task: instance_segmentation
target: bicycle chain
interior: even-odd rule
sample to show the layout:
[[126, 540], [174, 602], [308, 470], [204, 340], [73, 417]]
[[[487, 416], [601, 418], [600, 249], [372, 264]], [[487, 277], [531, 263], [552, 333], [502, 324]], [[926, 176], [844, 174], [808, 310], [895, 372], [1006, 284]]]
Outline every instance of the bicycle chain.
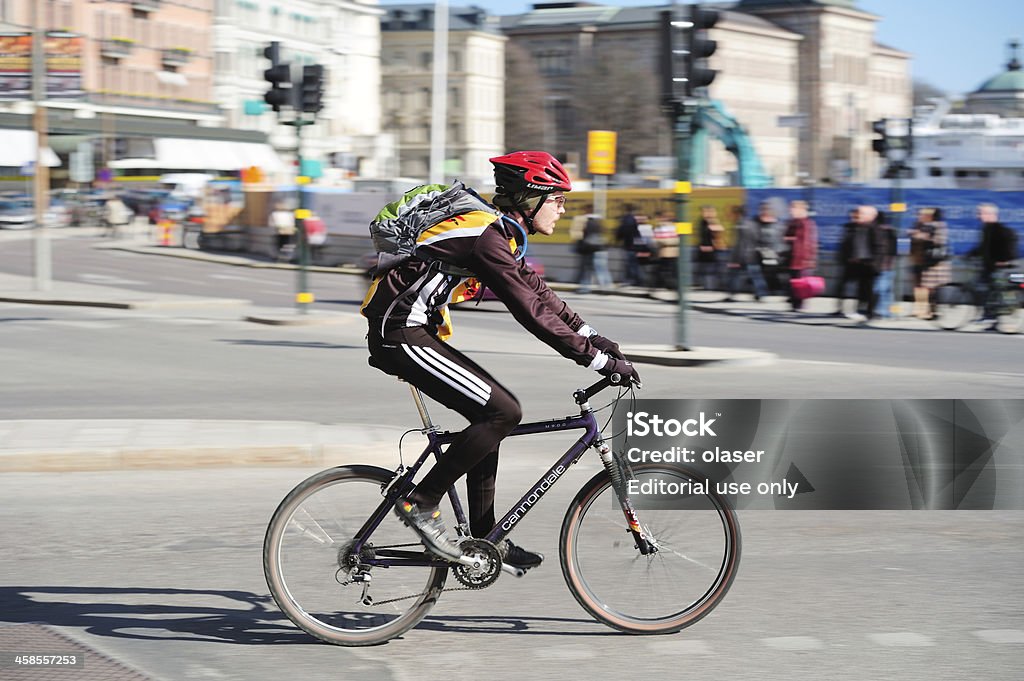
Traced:
[[[426, 592], [399, 597], [380, 601], [374, 601], [373, 606], [383, 605], [423, 596]], [[474, 590], [479, 590], [485, 588], [489, 585], [469, 586], [446, 588], [442, 589], [441, 592], [467, 591]], [[414, 546], [418, 544], [409, 544], [391, 545], [386, 548], [400, 548], [408, 546]], [[347, 581], [345, 582], [338, 582], [343, 586], [355, 584], [353, 581]]]

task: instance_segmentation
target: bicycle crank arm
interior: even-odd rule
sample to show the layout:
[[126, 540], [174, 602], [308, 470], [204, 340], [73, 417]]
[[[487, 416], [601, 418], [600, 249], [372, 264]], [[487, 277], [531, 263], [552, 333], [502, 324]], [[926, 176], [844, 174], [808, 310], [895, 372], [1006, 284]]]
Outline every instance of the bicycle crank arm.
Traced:
[[502, 571], [512, 575], [518, 578], [522, 578], [526, 573], [525, 569], [516, 567], [502, 563]]

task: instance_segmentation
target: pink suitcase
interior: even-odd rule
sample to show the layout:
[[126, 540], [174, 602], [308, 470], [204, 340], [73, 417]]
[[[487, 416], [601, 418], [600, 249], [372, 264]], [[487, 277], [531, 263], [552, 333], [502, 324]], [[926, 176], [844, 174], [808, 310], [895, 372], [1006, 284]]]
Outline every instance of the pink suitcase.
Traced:
[[825, 286], [825, 282], [823, 278], [818, 276], [809, 276], [791, 280], [791, 284], [795, 295], [798, 299], [803, 300], [820, 295], [824, 292]]

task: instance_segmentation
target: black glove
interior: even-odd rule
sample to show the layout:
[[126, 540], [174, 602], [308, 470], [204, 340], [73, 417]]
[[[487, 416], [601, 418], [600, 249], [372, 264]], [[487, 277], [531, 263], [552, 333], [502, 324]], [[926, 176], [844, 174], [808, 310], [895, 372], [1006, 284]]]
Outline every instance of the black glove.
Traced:
[[590, 343], [597, 349], [603, 352], [613, 358], [619, 360], [625, 360], [626, 358], [620, 350], [618, 344], [613, 341], [598, 334], [593, 334], [589, 338]]
[[620, 376], [618, 381], [613, 380], [613, 384], [622, 385], [636, 384], [637, 386], [641, 386], [641, 380], [635, 368], [631, 362], [625, 360], [615, 359], [609, 359], [603, 368], [598, 371], [603, 375], [609, 377]]

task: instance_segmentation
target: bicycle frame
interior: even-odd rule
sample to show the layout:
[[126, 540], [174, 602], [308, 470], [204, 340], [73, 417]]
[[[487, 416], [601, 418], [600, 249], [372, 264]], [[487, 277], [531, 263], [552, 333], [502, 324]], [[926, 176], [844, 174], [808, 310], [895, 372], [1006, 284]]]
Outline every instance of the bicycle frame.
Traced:
[[[496, 544], [508, 535], [511, 531], [574, 463], [592, 446], [603, 444], [596, 416], [585, 400], [609, 384], [604, 380], [588, 389], [576, 392], [577, 403], [581, 406], [581, 415], [521, 424], [514, 428], [509, 436], [515, 436], [583, 429], [585, 431], [529, 490], [492, 528], [484, 539]], [[384, 499], [357, 533], [352, 552], [360, 556], [364, 545], [400, 496], [411, 490], [413, 478], [432, 452], [437, 458], [443, 455], [442, 448], [452, 443], [459, 434], [450, 431], [438, 432], [431, 421], [420, 391], [410, 385], [428, 440], [427, 445], [414, 463], [405, 471], [398, 470], [395, 477], [384, 489]], [[378, 567], [409, 566], [428, 566], [447, 567], [450, 563], [424, 555], [423, 551], [405, 551], [397, 549], [374, 549], [374, 557], [361, 560], [365, 565]], [[454, 485], [448, 492], [459, 526], [467, 536], [468, 523]], [[630, 507], [626, 512], [630, 527], [639, 537], [640, 529]]]

